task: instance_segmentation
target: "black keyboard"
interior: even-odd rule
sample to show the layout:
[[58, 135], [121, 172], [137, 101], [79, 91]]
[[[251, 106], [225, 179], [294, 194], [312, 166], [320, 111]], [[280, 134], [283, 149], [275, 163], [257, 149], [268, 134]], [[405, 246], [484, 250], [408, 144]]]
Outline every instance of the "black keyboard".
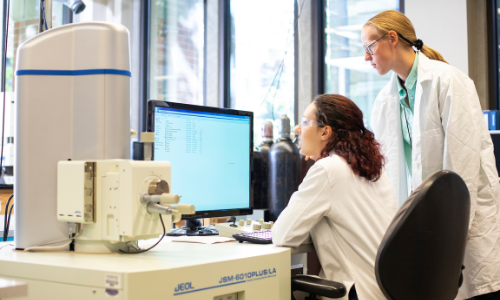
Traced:
[[264, 244], [271, 244], [272, 242], [272, 237], [271, 230], [264, 230], [266, 231], [261, 231], [249, 232], [234, 234], [233, 237], [241, 243], [244, 241], [247, 241], [251, 243]]

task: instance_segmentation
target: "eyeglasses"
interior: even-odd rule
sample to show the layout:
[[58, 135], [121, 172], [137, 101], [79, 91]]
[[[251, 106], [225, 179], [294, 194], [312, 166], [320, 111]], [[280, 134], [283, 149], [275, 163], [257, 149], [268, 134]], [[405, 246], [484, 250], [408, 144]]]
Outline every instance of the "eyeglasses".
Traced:
[[306, 117], [302, 117], [301, 122], [301, 124], [300, 122], [302, 128], [307, 127], [309, 127], [315, 125], [319, 127], [321, 127], [325, 125], [321, 122], [317, 122], [313, 120], [307, 119]]
[[380, 39], [384, 38], [389, 33], [386, 33], [386, 34], [377, 39], [373, 41], [363, 45], [364, 50], [369, 54], [372, 55], [374, 54], [375, 49], [373, 49], [374, 47]]

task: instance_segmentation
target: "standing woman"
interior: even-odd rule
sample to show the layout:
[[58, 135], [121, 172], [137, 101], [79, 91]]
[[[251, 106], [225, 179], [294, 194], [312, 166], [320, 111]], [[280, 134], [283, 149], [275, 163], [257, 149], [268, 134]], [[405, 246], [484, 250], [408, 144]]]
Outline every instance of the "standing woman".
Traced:
[[387, 160], [386, 169], [398, 201], [402, 205], [411, 190], [419, 186], [421, 182], [433, 172], [444, 169], [454, 171], [463, 178], [470, 192], [471, 208], [468, 242], [465, 257], [464, 282], [456, 299], [500, 299], [500, 220], [499, 181], [491, 139], [484, 120], [474, 84], [469, 77], [446, 62], [441, 54], [427, 46], [417, 37], [411, 21], [402, 13], [395, 11], [383, 11], [372, 18], [363, 26], [362, 39], [366, 53], [365, 60], [370, 62], [381, 76], [393, 70], [392, 78], [379, 94], [374, 103], [371, 124], [376, 137], [382, 145], [384, 154]]

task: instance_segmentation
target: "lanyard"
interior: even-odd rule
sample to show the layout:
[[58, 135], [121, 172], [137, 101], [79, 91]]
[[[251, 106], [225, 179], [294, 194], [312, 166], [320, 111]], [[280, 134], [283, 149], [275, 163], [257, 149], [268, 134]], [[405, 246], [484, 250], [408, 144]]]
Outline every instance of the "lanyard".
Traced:
[[[406, 125], [408, 134], [410, 141], [410, 148], [412, 145], [412, 141], [411, 134], [410, 134], [408, 122], [406, 113], [406, 109], [404, 106], [403, 108], [405, 116]], [[413, 186], [411, 186], [411, 189], [410, 196], [413, 192]], [[410, 179], [412, 175], [413, 174], [410, 174]], [[411, 162], [410, 163], [411, 165]]]
[[403, 109], [405, 117], [406, 125], [408, 134], [410, 141], [410, 146], [412, 146], [412, 140], [411, 135], [409, 130], [409, 126], [406, 113], [406, 109], [404, 106]]
[[[411, 135], [409, 130], [409, 126], [406, 111], [406, 109], [403, 105], [403, 109], [405, 117], [406, 125], [408, 134], [410, 141], [410, 146], [412, 146], [412, 140]], [[406, 97], [407, 100], [409, 98], [408, 93], [405, 87]], [[398, 76], [399, 83], [402, 84], [402, 82], [400, 78]], [[407, 103], [409, 106], [409, 101]]]

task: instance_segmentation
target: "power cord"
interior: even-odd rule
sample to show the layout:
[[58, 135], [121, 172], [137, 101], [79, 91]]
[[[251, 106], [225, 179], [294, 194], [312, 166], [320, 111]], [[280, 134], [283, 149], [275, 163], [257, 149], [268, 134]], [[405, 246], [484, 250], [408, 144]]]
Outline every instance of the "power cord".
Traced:
[[163, 229], [163, 234], [159, 240], [152, 246], [146, 249], [135, 251], [124, 251], [120, 249], [119, 251], [122, 253], [127, 254], [137, 254], [145, 252], [150, 250], [157, 246], [162, 240], [166, 234], [166, 231], [165, 227], [161, 214], [159, 214], [160, 219]]
[[7, 247], [14, 247], [14, 245], [12, 244], [8, 244], [6, 245], [5, 245], [1, 247], [0, 246], [0, 250]]
[[6, 242], [8, 237], [8, 234], [10, 226], [10, 218], [14, 204], [13, 203], [11, 207], [9, 212], [9, 205], [14, 195], [13, 193], [8, 199], [6, 204], [5, 207], [4, 224], [3, 241]]
[[[70, 234], [69, 240], [50, 243], [42, 245], [25, 248], [24, 251], [46, 251], [55, 250], [69, 246], [72, 242], [82, 234], [84, 229], [84, 224], [76, 223], [74, 229], [70, 228], [71, 233]], [[165, 226], [161, 215], [160, 213], [160, 218], [163, 229], [163, 234], [161, 238], [152, 246], [150, 248], [136, 251], [128, 251], [118, 250], [122, 253], [127, 254], [136, 254], [145, 252], [153, 248], [159, 244], [162, 240], [166, 233]]]
[[44, 21], [43, 19], [46, 29], [47, 30], [48, 30], [48, 26], [47, 25], [45, 13], [44, 6], [43, 4], [44, 0], [40, 0], [40, 7], [42, 11], [43, 15], [43, 17]]
[[70, 229], [69, 240], [49, 243], [41, 245], [29, 247], [25, 248], [24, 251], [46, 251], [55, 250], [69, 246], [73, 241], [83, 233], [84, 228], [84, 224], [80, 223], [69, 223], [70, 227]]
[[[14, 204], [11, 205], [11, 206], [8, 214], [8, 219], [5, 231], [4, 232], [4, 237], [5, 241], [7, 240], [9, 231], [10, 229], [10, 223], [13, 207], [14, 209]], [[7, 216], [3, 216], [6, 218]]]
[[7, 15], [5, 27], [6, 27], [3, 54], [2, 77], [3, 96], [2, 125], [1, 145], [0, 162], [0, 178], [3, 173], [3, 163], [4, 145], [5, 123], [5, 119], [6, 97], [6, 69], [7, 51], [8, 35], [9, 29], [10, 7], [10, 0], [7, 0]]

